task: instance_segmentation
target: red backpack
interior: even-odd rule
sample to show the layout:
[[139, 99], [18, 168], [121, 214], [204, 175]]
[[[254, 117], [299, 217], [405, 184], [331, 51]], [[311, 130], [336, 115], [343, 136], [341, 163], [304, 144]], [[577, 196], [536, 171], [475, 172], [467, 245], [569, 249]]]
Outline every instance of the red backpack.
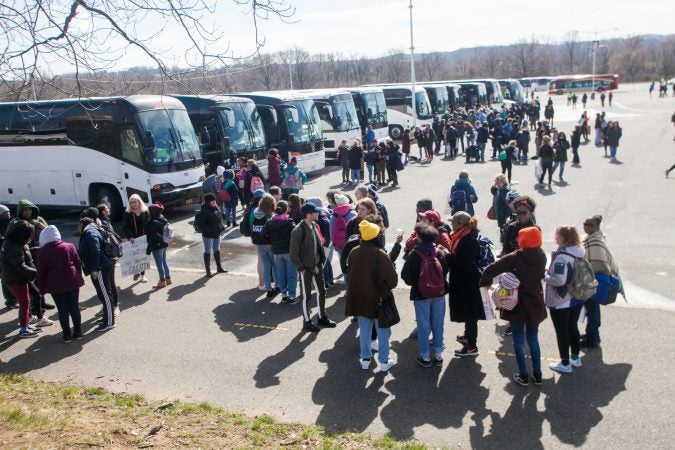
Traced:
[[436, 256], [436, 252], [428, 253], [423, 253], [417, 250], [413, 251], [418, 254], [421, 260], [420, 267], [420, 273], [418, 285], [418, 290], [424, 298], [432, 298], [444, 296], [446, 292], [443, 268], [440, 262]]
[[335, 218], [334, 227], [332, 233], [331, 239], [334, 245], [334, 247], [340, 249], [344, 247], [346, 240], [346, 234], [347, 222], [345, 218], [346, 214], [344, 215], [340, 215], [334, 212], [333, 214]]

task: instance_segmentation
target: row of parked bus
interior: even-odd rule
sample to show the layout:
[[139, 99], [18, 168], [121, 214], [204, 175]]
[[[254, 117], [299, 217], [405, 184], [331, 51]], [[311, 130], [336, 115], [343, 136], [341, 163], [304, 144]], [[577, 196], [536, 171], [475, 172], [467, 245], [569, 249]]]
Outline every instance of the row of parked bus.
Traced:
[[309, 174], [321, 171], [336, 155], [337, 148], [343, 139], [351, 143], [364, 135], [368, 126], [372, 127], [378, 140], [388, 138], [399, 139], [406, 128], [431, 122], [434, 115], [464, 107], [474, 107], [524, 101], [523, 89], [516, 80], [486, 80], [429, 81], [416, 85], [414, 95], [411, 84], [384, 84], [338, 89], [272, 91], [203, 96], [176, 95], [172, 96], [137, 95], [124, 97], [57, 100], [0, 104], [0, 204], [14, 205], [26, 197], [39, 206], [55, 209], [70, 209], [103, 202], [110, 203], [113, 218], [120, 217], [131, 194], [138, 194], [146, 202], [160, 202], [169, 207], [199, 202], [201, 197], [201, 179], [233, 154], [258, 161], [261, 170], [266, 171], [268, 149], [276, 147], [284, 159], [297, 158], [299, 167]]

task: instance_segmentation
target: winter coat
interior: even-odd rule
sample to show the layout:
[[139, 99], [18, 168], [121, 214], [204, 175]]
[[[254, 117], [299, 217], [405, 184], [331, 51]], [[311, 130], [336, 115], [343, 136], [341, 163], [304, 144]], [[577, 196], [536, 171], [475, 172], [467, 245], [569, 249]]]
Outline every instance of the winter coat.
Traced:
[[268, 179], [270, 186], [279, 186], [281, 181], [280, 168], [280, 164], [282, 163], [282, 159], [277, 155], [276, 156], [268, 155], [267, 159], [268, 161]]
[[478, 144], [483, 144], [487, 143], [489, 136], [489, 131], [486, 127], [482, 126], [481, 126], [477, 128], [477, 136], [476, 140]]
[[255, 176], [259, 177], [264, 184], [265, 178], [260, 170], [256, 164], [247, 168], [244, 178], [244, 191], [243, 193], [245, 201], [248, 205], [253, 197], [253, 192], [251, 192], [251, 186], [252, 178]]
[[264, 225], [262, 232], [262, 240], [271, 244], [271, 249], [273, 254], [288, 254], [290, 250], [291, 233], [295, 225], [294, 221], [286, 214], [282, 215], [276, 215]]
[[78, 289], [84, 285], [81, 261], [77, 251], [74, 245], [60, 240], [50, 242], [38, 250], [37, 284], [41, 294], [61, 294], [74, 291]]
[[[43, 229], [45, 229], [48, 225], [44, 218], [39, 215], [40, 212], [37, 206], [28, 200], [23, 199], [18, 201], [17, 210], [17, 220], [25, 220], [31, 224], [34, 228], [33, 235], [29, 244], [30, 247], [37, 247], [39, 242], [39, 237]], [[24, 209], [29, 209], [32, 211], [30, 216], [27, 219], [23, 217], [22, 213]]]
[[542, 249], [538, 247], [521, 249], [504, 256], [486, 267], [480, 279], [480, 286], [490, 286], [494, 278], [502, 273], [509, 272], [514, 273], [520, 282], [518, 290], [518, 303], [512, 311], [501, 310], [501, 318], [508, 321], [533, 325], [538, 324], [545, 320], [547, 315], [542, 286], [542, 282], [546, 269], [546, 256]]
[[255, 208], [249, 219], [250, 220], [251, 240], [254, 245], [268, 245], [270, 244], [269, 240], [265, 238], [263, 234], [263, 230], [266, 224], [271, 220], [271, 216], [266, 216], [264, 212], [259, 208]]
[[349, 153], [350, 149], [346, 145], [344, 146], [340, 145], [342, 146], [339, 146], [337, 152], [338, 152], [337, 157], [338, 161], [340, 162], [341, 166], [348, 166], [349, 164]]
[[[350, 230], [349, 226], [352, 220], [356, 217], [356, 213], [349, 204], [333, 207], [333, 213], [330, 217], [330, 237], [332, 241], [334, 231], [336, 226], [337, 216], [344, 216], [345, 221], [347, 224], [347, 228], [345, 232], [345, 241], [350, 235]], [[356, 224], [356, 233], [358, 233], [358, 224]]]
[[104, 242], [102, 234], [96, 225], [92, 223], [85, 227], [80, 237], [79, 244], [79, 253], [85, 275], [112, 267], [113, 261], [107, 256], [103, 250]]
[[572, 132], [571, 139], [571, 147], [574, 148], [578, 148], [580, 145], [581, 137], [581, 133], [582, 135], [581, 129], [576, 129]]
[[207, 204], [203, 204], [199, 214], [199, 219], [202, 237], [214, 239], [219, 237], [225, 227], [222, 221], [222, 215], [217, 207], [211, 207]]
[[545, 144], [544, 143], [539, 150], [539, 154], [538, 155], [541, 159], [542, 164], [551, 164], [553, 161], [555, 155], [553, 148], [549, 145]]
[[519, 148], [523, 151], [527, 152], [529, 148], [529, 144], [531, 139], [529, 131], [526, 129], [521, 129], [516, 136], [516, 141], [518, 148]]
[[606, 244], [604, 235], [598, 230], [584, 239], [583, 243], [586, 253], [586, 259], [590, 262], [594, 272], [612, 276], [619, 277], [619, 268]]
[[[452, 195], [457, 189], [461, 189], [466, 192], [468, 213], [472, 216], [475, 214], [473, 204], [478, 201], [478, 196], [474, 188], [471, 184], [471, 181], [467, 178], [457, 178], [451, 189], [450, 194], [448, 197], [448, 203], [452, 204], [451, 203]], [[473, 201], [471, 200], [470, 196], [474, 197]]]
[[11, 285], [23, 285], [36, 278], [37, 271], [35, 267], [29, 250], [23, 245], [15, 244], [6, 240], [3, 244], [0, 253], [0, 259], [2, 278], [4, 284]]
[[411, 147], [411, 142], [410, 133], [405, 133], [405, 131], [402, 137], [402, 143], [401, 148], [403, 153], [407, 155], [410, 153]]
[[499, 190], [496, 186], [491, 186], [491, 192], [493, 196], [493, 206], [496, 218], [499, 228], [501, 228], [505, 223], [510, 214], [510, 209], [507, 202], [507, 196], [510, 191], [509, 186], [505, 186]]
[[567, 155], [567, 151], [570, 147], [569, 143], [566, 139], [562, 140], [558, 139], [555, 144], [555, 161], [560, 162], [565, 162], [568, 160]]
[[583, 258], [585, 255], [585, 250], [580, 246], [565, 246], [552, 253], [550, 264], [544, 279], [546, 286], [546, 306], [558, 309], [569, 308], [572, 296], [568, 291], [568, 285], [571, 280], [571, 276], [576, 258]]
[[613, 147], [619, 147], [619, 141], [622, 136], [622, 128], [615, 126], [607, 130], [607, 142], [608, 146]]
[[310, 228], [303, 220], [295, 226], [291, 234], [291, 239], [289, 252], [291, 261], [299, 271], [309, 270], [310, 271], [315, 271], [318, 265], [322, 267], [326, 258], [319, 235], [317, 223], [312, 222]]
[[378, 304], [381, 298], [396, 287], [398, 282], [398, 277], [393, 264], [377, 239], [363, 242], [349, 253], [349, 284], [346, 296], [345, 316], [359, 316], [374, 319], [378, 316]]
[[426, 298], [419, 292], [419, 281], [421, 273], [421, 267], [422, 257], [416, 252], [418, 251], [424, 254], [434, 252], [443, 269], [443, 278], [446, 279], [448, 272], [445, 257], [445, 253], [438, 251], [435, 244], [425, 243], [420, 243], [410, 253], [403, 266], [401, 273], [401, 277], [406, 284], [411, 286], [410, 293], [410, 300], [422, 300]]
[[479, 230], [473, 229], [470, 233], [461, 239], [456, 248], [454, 253], [449, 253], [446, 257], [446, 262], [449, 272], [449, 295], [450, 319], [454, 322], [464, 322], [478, 320], [485, 320], [485, 316], [479, 286], [481, 276], [477, 266], [480, 251], [477, 239]]
[[230, 179], [225, 179], [222, 186], [222, 189], [227, 191], [230, 196], [230, 200], [222, 203], [224, 206], [230, 208], [236, 208], [239, 200], [238, 197], [239, 190], [237, 186], [237, 181]]
[[162, 215], [151, 219], [147, 227], [147, 245], [146, 254], [150, 254], [152, 251], [168, 247], [168, 243], [164, 242], [163, 237], [163, 233], [165, 225], [169, 225], [167, 219]]
[[361, 167], [361, 161], [363, 158], [363, 151], [361, 147], [356, 146], [352, 146], [349, 152], [349, 168], [353, 170], [360, 169]]
[[[300, 189], [302, 189], [305, 182], [306, 182], [307, 178], [306, 174], [298, 168], [296, 164], [288, 164], [281, 174], [281, 185], [282, 189], [292, 191], [291, 193], [298, 193]], [[284, 180], [288, 177], [295, 177], [295, 188], [288, 188], [284, 186]], [[291, 182], [293, 180], [288, 180]]]
[[527, 224], [523, 225], [516, 219], [508, 224], [505, 229], [504, 234], [503, 249], [502, 254], [506, 255], [507, 254], [513, 252], [518, 249], [518, 234], [521, 229], [526, 227], [537, 226], [531, 219]]
[[145, 211], [138, 215], [132, 212], [124, 212], [122, 232], [125, 238], [130, 239], [139, 237], [145, 235], [147, 231], [145, 230], [150, 219], [149, 212]]

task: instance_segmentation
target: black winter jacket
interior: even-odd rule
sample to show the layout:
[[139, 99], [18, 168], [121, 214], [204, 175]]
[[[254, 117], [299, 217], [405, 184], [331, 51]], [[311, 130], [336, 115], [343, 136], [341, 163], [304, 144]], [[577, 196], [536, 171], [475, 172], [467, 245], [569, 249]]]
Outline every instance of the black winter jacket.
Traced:
[[217, 207], [211, 207], [207, 205], [202, 205], [199, 215], [202, 236], [208, 238], [218, 238], [225, 227], [222, 221], [221, 213]]
[[37, 271], [35, 267], [29, 250], [24, 246], [5, 241], [2, 246], [0, 254], [0, 260], [3, 282], [8, 285], [23, 285], [34, 279], [37, 275]]
[[168, 247], [168, 244], [163, 241], [163, 234], [164, 228], [168, 223], [167, 219], [162, 214], [158, 217], [150, 220], [147, 226], [147, 245], [146, 254], [150, 254], [152, 251]]
[[262, 241], [271, 243], [272, 254], [288, 254], [290, 251], [290, 243], [291, 233], [296, 223], [289, 217], [284, 220], [279, 216], [275, 216], [265, 224], [261, 233], [262, 235]]

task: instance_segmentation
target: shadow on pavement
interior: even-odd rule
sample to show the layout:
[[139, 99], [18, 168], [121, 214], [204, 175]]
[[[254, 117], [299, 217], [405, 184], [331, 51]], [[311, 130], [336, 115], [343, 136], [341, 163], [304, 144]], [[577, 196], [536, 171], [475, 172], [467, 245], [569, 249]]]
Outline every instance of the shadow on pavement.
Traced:
[[272, 355], [261, 361], [254, 376], [257, 388], [265, 388], [281, 384], [278, 375], [278, 374], [291, 365], [304, 357], [306, 348], [317, 339], [317, 333], [308, 333], [301, 330], [279, 353]]

